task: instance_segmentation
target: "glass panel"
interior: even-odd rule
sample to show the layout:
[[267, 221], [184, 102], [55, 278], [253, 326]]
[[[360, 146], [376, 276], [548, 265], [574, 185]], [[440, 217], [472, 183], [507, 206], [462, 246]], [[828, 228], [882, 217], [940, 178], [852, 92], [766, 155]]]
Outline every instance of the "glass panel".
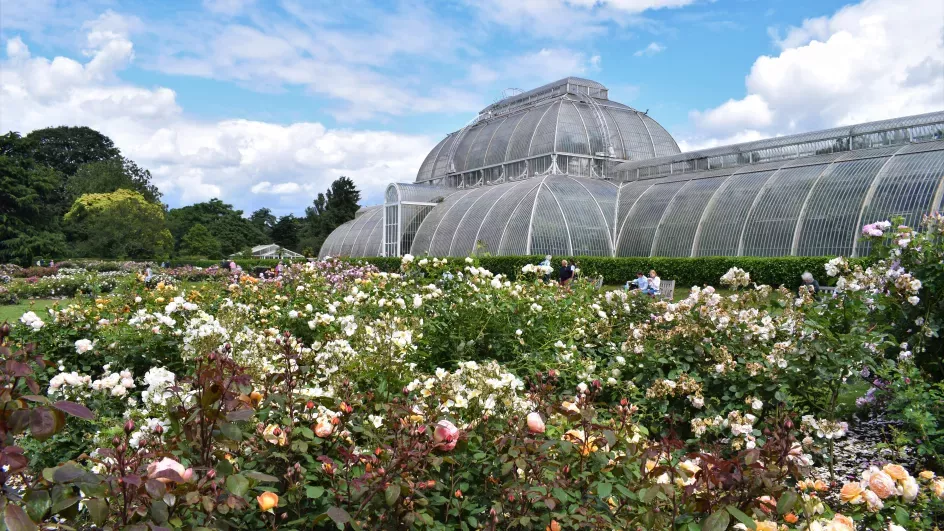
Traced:
[[691, 181], [684, 189], [680, 190], [667, 209], [657, 232], [656, 240], [653, 247], [653, 256], [682, 257], [687, 257], [691, 255], [696, 229], [709, 200], [727, 178], [726, 176]]
[[535, 131], [533, 140], [530, 147], [530, 155], [540, 155], [552, 153], [554, 149], [554, 144], [560, 106], [559, 102], [554, 104], [541, 120]]
[[553, 194], [547, 188], [541, 187], [539, 191], [534, 212], [534, 217], [531, 227], [531, 254], [549, 254], [553, 256], [570, 255], [568, 232], [565, 223], [561, 209]]
[[763, 193], [746, 223], [743, 252], [744, 256], [785, 256], [791, 253], [794, 234], [800, 211], [808, 193], [817, 179], [827, 167], [828, 163], [815, 165], [780, 169]]
[[710, 208], [706, 209], [699, 223], [701, 227], [698, 238], [694, 245], [696, 256], [737, 256], [740, 236], [748, 213], [755, 198], [768, 179], [774, 174], [775, 170], [731, 175], [717, 191]]
[[462, 218], [459, 222], [450, 246], [449, 255], [454, 256], [469, 256], [475, 249], [476, 239], [483, 217], [500, 197], [506, 192], [507, 188], [498, 186], [480, 188], [481, 193], [475, 193], [476, 198], [465, 210]]
[[528, 158], [529, 150], [536, 127], [550, 107], [549, 105], [544, 105], [530, 110], [520, 121], [516, 129], [512, 135], [508, 147], [508, 152], [505, 158], [506, 162]]
[[493, 136], [491, 143], [486, 152], [484, 164], [490, 166], [505, 162], [505, 157], [512, 134], [521, 120], [527, 113], [521, 112], [506, 118]]
[[458, 133], [453, 133], [447, 138], [447, 142], [445, 143], [440, 151], [433, 168], [433, 178], [440, 178], [445, 176], [450, 172], [449, 155], [452, 145], [458, 136]]
[[617, 246], [617, 256], [650, 256], [654, 234], [662, 216], [673, 197], [686, 183], [685, 181], [669, 183], [656, 184], [643, 193], [639, 200], [631, 210], [622, 229]]
[[484, 124], [478, 123], [467, 129], [462, 137], [459, 141], [459, 145], [454, 154], [454, 171], [461, 172], [471, 168], [467, 164], [469, 153], [472, 146], [486, 126]]
[[488, 148], [500, 126], [504, 123], [504, 119], [496, 119], [485, 125], [482, 131], [478, 136], [470, 149], [466, 163], [467, 169], [479, 168], [485, 165], [484, 159]]
[[641, 160], [651, 158], [655, 155], [652, 140], [647, 129], [636, 112], [628, 110], [621, 110], [610, 108], [606, 111], [613, 117], [617, 124], [624, 146], [625, 158], [632, 160]]
[[590, 155], [587, 130], [575, 106], [570, 102], [565, 102], [561, 104], [557, 127], [556, 152]]
[[[605, 153], [604, 142], [603, 143], [604, 130], [600, 122], [601, 118], [605, 120], [605, 114], [601, 111], [599, 115], [587, 103], [576, 103], [577, 108], [589, 135], [590, 141], [590, 154], [596, 156], [597, 153]], [[610, 132], [611, 146], [619, 143], [618, 138], [618, 134], [613, 125], [606, 123], [608, 129], [614, 129]], [[616, 142], [612, 141], [614, 133], [616, 136]]]
[[[538, 180], [533, 188], [527, 188], [528, 192], [522, 201], [518, 203], [504, 225], [499, 250], [500, 254], [511, 255], [527, 255], [528, 238], [535, 198], [541, 183]], [[526, 181], [517, 186], [524, 186], [531, 183]]]
[[399, 241], [398, 213], [399, 205], [393, 205], [385, 207], [386, 213], [384, 242], [385, 256], [399, 256], [398, 239]]
[[859, 232], [856, 226], [860, 209], [866, 193], [875, 176], [888, 158], [882, 157], [836, 163], [831, 166], [813, 189], [807, 203], [807, 209], [802, 224], [797, 254], [806, 256], [837, 255], [850, 256], [854, 242]]
[[645, 123], [654, 145], [655, 155], [657, 157], [672, 155], [680, 153], [680, 150], [677, 144], [670, 134], [659, 124], [647, 115], [643, 114], [639, 116]]
[[459, 223], [466, 211], [474, 202], [487, 188], [474, 188], [451, 203], [448, 210], [440, 221], [437, 229], [432, 239], [430, 246], [430, 254], [434, 256], [449, 256], [451, 244], [456, 233], [459, 228]]
[[574, 179], [562, 177], [550, 177], [545, 180], [545, 185], [557, 201], [564, 213], [569, 231], [573, 255], [579, 255], [610, 256], [612, 252], [607, 222], [600, 206], [586, 188]]

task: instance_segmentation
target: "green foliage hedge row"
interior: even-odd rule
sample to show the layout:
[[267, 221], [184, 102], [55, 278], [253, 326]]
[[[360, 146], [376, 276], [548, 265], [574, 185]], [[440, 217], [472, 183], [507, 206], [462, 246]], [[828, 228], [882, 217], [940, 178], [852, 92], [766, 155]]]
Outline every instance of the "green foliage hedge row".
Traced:
[[[635, 277], [637, 272], [647, 272], [654, 268], [663, 280], [675, 280], [677, 286], [718, 285], [720, 277], [732, 267], [738, 267], [750, 273], [752, 280], [758, 283], [794, 288], [800, 284], [800, 275], [807, 270], [822, 284], [826, 285], [831, 279], [826, 276], [824, 265], [833, 257], [707, 257], [689, 258], [641, 257], [605, 257], [588, 256], [575, 258], [584, 277], [594, 277], [603, 276], [605, 284], [622, 284]], [[480, 265], [495, 273], [500, 273], [515, 279], [525, 264], [538, 264], [544, 256], [486, 256], [478, 258]], [[397, 271], [400, 266], [400, 258], [365, 258], [365, 262], [372, 264], [384, 271]], [[852, 259], [852, 263], [868, 263], [869, 258]], [[556, 262], [555, 269], [560, 265]]]

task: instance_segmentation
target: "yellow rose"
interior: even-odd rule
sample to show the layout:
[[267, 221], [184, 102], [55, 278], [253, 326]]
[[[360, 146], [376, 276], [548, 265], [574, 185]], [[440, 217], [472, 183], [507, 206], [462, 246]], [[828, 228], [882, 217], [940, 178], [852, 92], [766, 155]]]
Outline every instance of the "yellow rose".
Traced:
[[919, 473], [919, 477], [922, 479], [926, 480], [930, 480], [934, 479], [935, 475], [934, 471], [926, 470]]
[[275, 493], [266, 491], [261, 494], [257, 496], [257, 500], [259, 507], [261, 511], [270, 511], [278, 505], [279, 500], [279, 496]]

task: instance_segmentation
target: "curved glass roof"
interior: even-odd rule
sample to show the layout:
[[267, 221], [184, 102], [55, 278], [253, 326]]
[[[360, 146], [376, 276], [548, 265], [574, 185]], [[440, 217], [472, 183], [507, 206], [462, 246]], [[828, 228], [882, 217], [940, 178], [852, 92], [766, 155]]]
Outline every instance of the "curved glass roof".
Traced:
[[507, 98], [485, 108], [471, 125], [447, 136], [428, 154], [417, 174], [416, 183], [439, 179], [448, 175], [476, 171], [553, 154], [573, 155], [603, 160], [636, 161], [680, 153], [678, 145], [667, 131], [647, 114], [622, 104], [608, 100], [606, 88], [595, 82], [578, 78], [566, 78], [539, 88]]
[[617, 185], [605, 181], [559, 175], [549, 175], [521, 181], [462, 190], [447, 198], [427, 215], [417, 232], [411, 250], [414, 255], [428, 253], [435, 256], [467, 256], [476, 251], [507, 255], [541, 254], [566, 255], [612, 255]]
[[[865, 149], [688, 173], [616, 184], [607, 181], [561, 175], [548, 175], [509, 183], [458, 190], [424, 211], [409, 248], [399, 250], [417, 255], [464, 256], [480, 251], [503, 255], [706, 256], [864, 255], [868, 251], [858, 239], [862, 224], [902, 216], [907, 224], [916, 227], [924, 214], [944, 208], [944, 140]], [[325, 242], [321, 255], [375, 256], [381, 252], [382, 207], [370, 207], [356, 219], [339, 227]]]
[[323, 244], [319, 253], [319, 257], [332, 256], [382, 256], [383, 232], [383, 206], [379, 205], [361, 208], [355, 218], [337, 227], [327, 238]]

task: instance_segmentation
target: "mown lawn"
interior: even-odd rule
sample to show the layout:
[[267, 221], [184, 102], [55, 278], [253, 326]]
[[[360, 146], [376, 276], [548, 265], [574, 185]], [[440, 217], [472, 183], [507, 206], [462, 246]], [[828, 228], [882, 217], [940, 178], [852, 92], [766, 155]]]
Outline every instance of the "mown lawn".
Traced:
[[16, 321], [24, 313], [31, 310], [37, 313], [43, 312], [54, 304], [57, 300], [41, 299], [31, 300], [23, 301], [15, 305], [4, 305], [0, 306], [0, 322], [7, 321]]

